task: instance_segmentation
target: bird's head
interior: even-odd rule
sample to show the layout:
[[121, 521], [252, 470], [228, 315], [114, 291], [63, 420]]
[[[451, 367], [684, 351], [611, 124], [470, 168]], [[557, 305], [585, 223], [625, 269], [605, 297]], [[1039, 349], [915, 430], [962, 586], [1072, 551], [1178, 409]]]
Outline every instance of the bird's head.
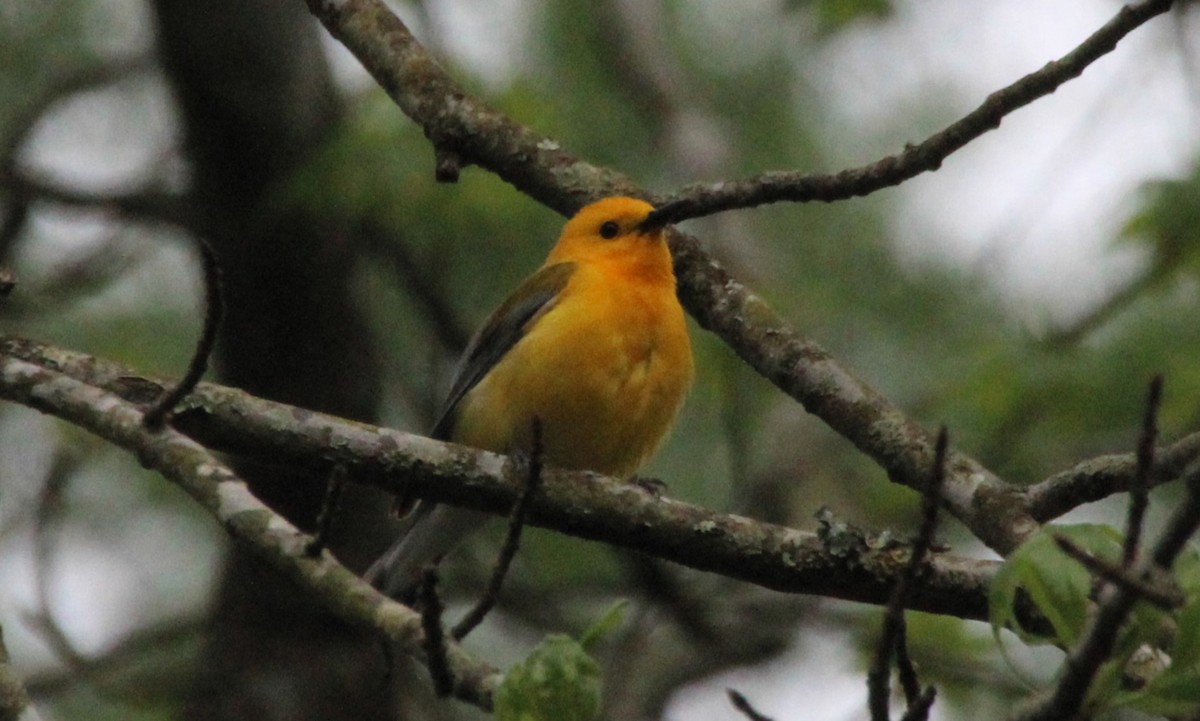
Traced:
[[667, 250], [662, 226], [646, 227], [644, 223], [654, 209], [648, 202], [628, 197], [609, 197], [583, 207], [567, 222], [556, 246], [548, 259], [548, 263], [569, 261], [582, 262], [606, 259], [629, 261], [639, 264], [648, 263], [670, 266], [670, 256]]

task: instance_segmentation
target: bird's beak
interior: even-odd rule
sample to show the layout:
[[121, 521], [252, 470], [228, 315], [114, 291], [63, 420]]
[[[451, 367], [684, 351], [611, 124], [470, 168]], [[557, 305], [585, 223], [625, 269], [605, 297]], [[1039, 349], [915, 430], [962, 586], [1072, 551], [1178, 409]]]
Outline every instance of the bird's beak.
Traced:
[[644, 234], [654, 233], [660, 231], [666, 226], [668, 221], [660, 214], [658, 209], [654, 209], [647, 216], [637, 227], [640, 232]]
[[657, 207], [648, 214], [638, 227], [641, 232], [648, 233], [660, 230], [673, 223], [686, 218], [684, 214], [687, 210], [687, 200], [666, 203]]

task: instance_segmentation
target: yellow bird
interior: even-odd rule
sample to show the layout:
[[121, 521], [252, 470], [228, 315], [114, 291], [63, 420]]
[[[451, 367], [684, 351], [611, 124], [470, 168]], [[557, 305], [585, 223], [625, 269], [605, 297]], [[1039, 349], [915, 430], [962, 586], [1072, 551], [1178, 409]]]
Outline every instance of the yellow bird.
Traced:
[[[654, 207], [638, 199], [614, 196], [586, 206], [570, 219], [542, 267], [501, 304], [469, 342], [432, 437], [501, 453], [530, 449], [534, 417], [542, 423], [544, 461], [555, 466], [629, 478], [649, 458], [671, 427], [693, 378], [693, 362], [683, 312], [677, 298], [672, 262], [662, 228], [645, 222]], [[488, 517], [480, 512], [422, 502], [410, 515], [407, 532], [367, 572], [368, 580], [392, 597], [410, 600], [426, 564], [437, 560]]]

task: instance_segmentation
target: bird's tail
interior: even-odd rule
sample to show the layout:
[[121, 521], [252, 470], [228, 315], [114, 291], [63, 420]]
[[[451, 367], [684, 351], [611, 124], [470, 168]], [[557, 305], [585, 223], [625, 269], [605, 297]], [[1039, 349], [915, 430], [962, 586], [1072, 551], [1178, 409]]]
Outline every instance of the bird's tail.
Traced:
[[365, 573], [364, 578], [373, 586], [389, 597], [410, 605], [414, 602], [425, 567], [435, 564], [470, 532], [483, 526], [490, 516], [482, 512], [444, 505], [421, 502], [405, 519], [406, 525], [398, 539]]

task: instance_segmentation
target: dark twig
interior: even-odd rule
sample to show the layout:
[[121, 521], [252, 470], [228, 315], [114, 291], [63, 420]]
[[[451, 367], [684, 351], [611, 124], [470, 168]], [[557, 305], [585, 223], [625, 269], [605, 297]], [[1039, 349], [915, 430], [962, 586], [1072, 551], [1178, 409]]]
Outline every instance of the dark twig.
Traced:
[[457, 183], [463, 164], [463, 158], [456, 152], [439, 146], [435, 148], [435, 180], [440, 183]]
[[[0, 260], [9, 259], [11, 254], [11, 250], [23, 232], [31, 216], [30, 209], [31, 201], [27, 194], [11, 189], [7, 189], [6, 197], [0, 200], [0, 213], [3, 217], [0, 221]], [[0, 187], [3, 187], [3, 176], [5, 172], [3, 168], [8, 166], [0, 165]], [[0, 157], [0, 163], [5, 160]]]
[[188, 229], [197, 228], [186, 196], [154, 189], [138, 189], [122, 192], [95, 192], [76, 189], [41, 178], [22, 173], [0, 169], [0, 187], [9, 191], [28, 201], [35, 200], [60, 205], [116, 214], [137, 221], [169, 224]]
[[906, 711], [900, 721], [926, 721], [929, 716], [929, 712], [936, 698], [937, 692], [935, 687], [929, 685], [914, 702], [910, 702]]
[[1185, 503], [1177, 509], [1161, 535], [1152, 552], [1151, 560], [1157, 566], [1164, 569], [1170, 569], [1175, 559], [1200, 524], [1200, 462], [1195, 462], [1184, 475], [1184, 478], [1188, 493]]
[[346, 481], [347, 473], [346, 467], [340, 463], [334, 465], [331, 469], [324, 499], [316, 520], [316, 528], [313, 536], [305, 547], [305, 554], [310, 557], [318, 556], [328, 544], [332, 526]]
[[896, 642], [894, 648], [898, 679], [905, 696], [907, 706], [911, 707], [918, 701], [922, 694], [918, 676], [913, 662], [908, 652], [907, 641], [907, 626], [905, 616], [901, 613], [898, 620], [896, 631]]
[[17, 283], [14, 273], [8, 267], [0, 267], [0, 298], [7, 297], [15, 287]]
[[453, 628], [452, 637], [459, 642], [480, 624], [497, 602], [503, 582], [518, 549], [529, 506], [541, 482], [544, 452], [541, 420], [535, 416], [532, 426], [532, 439], [526, 485], [510, 511], [506, 537], [496, 561], [488, 586], [477, 603]]
[[390, 263], [393, 272], [411, 299], [419, 305], [424, 316], [428, 319], [430, 329], [450, 355], [457, 356], [466, 346], [470, 338], [471, 329], [467, 328], [449, 301], [450, 296], [442, 282], [442, 277], [430, 263], [422, 260], [394, 232], [374, 223], [364, 223], [357, 227], [358, 234], [365, 242], [368, 249]]
[[453, 690], [454, 681], [447, 658], [445, 644], [445, 635], [442, 623], [443, 606], [437, 591], [438, 578], [435, 566], [431, 565], [425, 569], [419, 591], [421, 599], [420, 605], [423, 635], [422, 646], [436, 695], [440, 698], [446, 698]]
[[727, 689], [726, 692], [733, 706], [751, 721], [773, 721], [770, 717], [763, 714], [755, 709], [744, 695], [733, 689]]
[[1157, 436], [1157, 420], [1163, 389], [1163, 376], [1159, 374], [1154, 376], [1150, 383], [1141, 433], [1136, 450], [1137, 465], [1130, 491], [1130, 498], [1123, 551], [1123, 564], [1128, 567], [1136, 560], [1143, 524], [1144, 516], [1148, 503], [1149, 475], [1154, 463], [1155, 447]]
[[169, 620], [133, 631], [101, 652], [85, 657], [83, 669], [55, 667], [26, 675], [25, 684], [31, 695], [43, 702], [51, 702], [56, 698], [85, 688], [108, 699], [124, 694], [137, 693], [137, 703], [144, 703], [147, 698], [141, 691], [154, 687], [169, 696], [171, 692], [163, 684], [177, 669], [169, 665], [147, 664], [147, 659], [181, 658], [184, 648], [191, 648], [210, 632], [209, 618], [188, 617]]
[[[0, 719], [6, 720], [23, 718], [30, 703], [29, 694], [23, 681], [11, 664], [8, 652], [3, 637], [3, 629], [0, 627]], [[35, 714], [30, 714], [31, 719]]]
[[[1049, 349], [1068, 349], [1078, 345], [1082, 340], [1132, 306], [1134, 302], [1142, 298], [1149, 289], [1163, 280], [1167, 268], [1161, 259], [1157, 259], [1155, 264], [1114, 291], [1111, 295], [1068, 325], [1060, 328], [1051, 328], [1043, 338], [1043, 344]], [[1084, 116], [1087, 123], [1095, 125], [1096, 121], [1090, 114]]]
[[80, 456], [64, 445], [55, 449], [50, 469], [38, 500], [33, 522], [34, 560], [34, 587], [37, 610], [29, 616], [51, 650], [63, 664], [78, 672], [86, 668], [87, 658], [75, 648], [69, 636], [57, 621], [57, 615], [53, 608], [51, 584], [56, 556], [56, 537], [64, 512], [63, 498], [69, 483], [79, 469]]
[[222, 274], [220, 265], [213, 246], [202, 238], [198, 238], [205, 284], [205, 296], [206, 310], [202, 331], [185, 375], [173, 388], [165, 392], [156, 404], [144, 414], [143, 424], [150, 429], [158, 429], [162, 427], [171, 411], [183, 398], [194, 390], [207, 369], [208, 362], [216, 343], [217, 334], [224, 311], [222, 292]]
[[724, 640], [720, 631], [708, 617], [711, 607], [711, 599], [706, 597], [694, 598], [667, 565], [659, 560], [639, 553], [628, 553], [622, 557], [628, 561], [625, 565], [632, 573], [634, 582], [647, 596], [650, 601], [665, 608], [679, 627], [695, 641], [708, 645], [719, 644]]
[[1083, 565], [1093, 574], [1104, 581], [1113, 583], [1166, 610], [1171, 610], [1183, 606], [1186, 600], [1180, 590], [1176, 587], [1157, 584], [1152, 580], [1136, 575], [1125, 566], [1098, 558], [1076, 544], [1065, 536], [1055, 534], [1053, 538], [1060, 549]]
[[[907, 564], [892, 590], [885, 613], [883, 625], [873, 664], [868, 673], [868, 704], [872, 721], [885, 721], [889, 720], [890, 674], [890, 663], [894, 653], [907, 659], [907, 651], [901, 653], [896, 650], [905, 642], [904, 605], [909, 586], [914, 582], [930, 548], [936, 528], [941, 489], [945, 478], [948, 447], [948, 431], [942, 426], [937, 437], [933, 464], [922, 500], [922, 521]], [[903, 673], [907, 678], [905, 682], [906, 695], [910, 702], [919, 694], [909, 692], [909, 686], [920, 688], [910, 661], [908, 667]]]
[[1119, 41], [1142, 24], [1171, 8], [1172, 0], [1144, 0], [1123, 6], [1116, 16], [1067, 54], [988, 96], [975, 110], [918, 144], [907, 146], [902, 152], [858, 168], [848, 169], [833, 175], [807, 175], [793, 171], [774, 171], [741, 180], [689, 186], [662, 203], [645, 223], [661, 226], [730, 209], [745, 208], [782, 201], [802, 202], [817, 201], [830, 202], [869, 194], [883, 188], [893, 186], [922, 173], [937, 170], [948, 156], [985, 133], [998, 127], [1005, 116], [1056, 90], [1066, 82], [1078, 76], [1091, 64], [1114, 49]]

